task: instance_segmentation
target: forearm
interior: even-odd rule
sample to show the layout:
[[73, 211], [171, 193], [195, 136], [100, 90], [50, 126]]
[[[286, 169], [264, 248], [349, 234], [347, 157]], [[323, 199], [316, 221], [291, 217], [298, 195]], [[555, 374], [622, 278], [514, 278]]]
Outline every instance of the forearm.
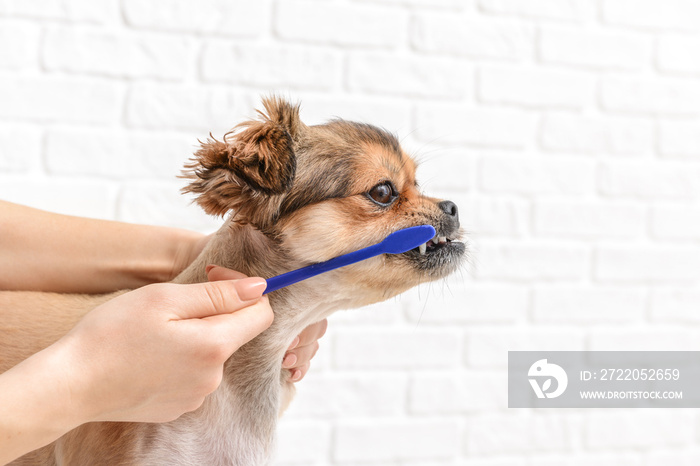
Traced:
[[150, 283], [170, 280], [178, 271], [178, 265], [192, 253], [192, 249], [203, 236], [197, 233], [182, 230], [60, 215], [0, 201], [0, 289], [88, 293], [101, 293], [119, 289], [134, 288]]
[[69, 376], [58, 368], [65, 368], [61, 361], [61, 356], [53, 350], [45, 351], [40, 352], [4, 373], [0, 375], [0, 461], [1, 466], [27, 453], [50, 443], [87, 420], [79, 418], [84, 414], [74, 397], [76, 386], [68, 386]]

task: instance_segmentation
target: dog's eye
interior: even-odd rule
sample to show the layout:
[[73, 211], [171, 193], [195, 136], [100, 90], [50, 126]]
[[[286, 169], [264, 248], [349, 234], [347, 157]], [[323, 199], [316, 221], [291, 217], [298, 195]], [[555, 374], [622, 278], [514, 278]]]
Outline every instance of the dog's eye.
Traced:
[[376, 202], [382, 205], [387, 205], [394, 201], [397, 196], [395, 189], [390, 182], [384, 182], [377, 185], [370, 190], [368, 194], [371, 199]]

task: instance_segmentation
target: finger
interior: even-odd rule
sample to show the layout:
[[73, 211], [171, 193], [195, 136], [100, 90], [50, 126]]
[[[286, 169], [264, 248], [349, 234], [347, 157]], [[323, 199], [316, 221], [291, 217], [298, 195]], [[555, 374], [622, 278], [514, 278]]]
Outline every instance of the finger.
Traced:
[[226, 346], [229, 355], [261, 333], [271, 325], [274, 315], [266, 297], [253, 304], [243, 308], [233, 313], [216, 315], [190, 322], [203, 325], [212, 340], [217, 341]]
[[327, 319], [323, 319], [323, 320], [316, 323], [310, 325], [303, 330], [299, 335], [299, 339], [296, 345], [289, 349], [297, 348], [302, 346], [306, 346], [322, 337], [325, 333], [327, 329], [328, 324]]
[[319, 344], [317, 340], [305, 346], [295, 348], [294, 350], [288, 352], [283, 359], [283, 368], [297, 368], [306, 364], [314, 357], [319, 348]]
[[205, 270], [209, 281], [232, 280], [237, 280], [247, 278], [247, 276], [243, 273], [220, 266], [211, 264], [207, 266]]
[[291, 369], [295, 367], [297, 361], [297, 357], [296, 354], [292, 353], [287, 353], [283, 359], [282, 366], [283, 369]]
[[301, 367], [295, 369], [290, 372], [290, 376], [288, 380], [295, 383], [298, 382], [303, 379], [303, 378], [308, 372], [310, 368], [310, 364], [307, 363], [307, 364]]
[[175, 303], [174, 307], [178, 319], [200, 318], [220, 314], [231, 313], [250, 305], [261, 297], [266, 285], [265, 279], [257, 277], [252, 277], [239, 280], [226, 280], [184, 285], [170, 285], [167, 289], [169, 294], [167, 298]]

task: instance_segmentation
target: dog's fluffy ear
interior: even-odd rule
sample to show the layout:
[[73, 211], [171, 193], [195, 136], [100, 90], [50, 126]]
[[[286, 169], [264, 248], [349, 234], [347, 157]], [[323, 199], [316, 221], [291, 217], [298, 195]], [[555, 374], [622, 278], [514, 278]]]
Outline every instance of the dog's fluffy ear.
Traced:
[[291, 186], [295, 174], [296, 162], [294, 151], [294, 142], [303, 126], [299, 118], [299, 107], [276, 97], [263, 99], [265, 112], [259, 112], [261, 119], [243, 122], [225, 135], [222, 142], [211, 137], [201, 144], [193, 159], [186, 167], [185, 177], [193, 181], [182, 191], [197, 194], [196, 202], [209, 214], [223, 215], [230, 210], [234, 211], [236, 221], [253, 224], [261, 229], [276, 219], [283, 195]]

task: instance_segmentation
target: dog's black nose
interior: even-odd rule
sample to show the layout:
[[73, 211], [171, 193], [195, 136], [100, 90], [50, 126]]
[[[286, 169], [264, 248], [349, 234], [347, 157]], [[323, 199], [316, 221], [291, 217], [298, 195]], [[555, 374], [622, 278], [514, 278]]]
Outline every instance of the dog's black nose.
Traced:
[[447, 200], [439, 203], [438, 206], [443, 212], [449, 216], [454, 218], [457, 222], [459, 217], [458, 212], [458, 208], [456, 204], [451, 201]]

